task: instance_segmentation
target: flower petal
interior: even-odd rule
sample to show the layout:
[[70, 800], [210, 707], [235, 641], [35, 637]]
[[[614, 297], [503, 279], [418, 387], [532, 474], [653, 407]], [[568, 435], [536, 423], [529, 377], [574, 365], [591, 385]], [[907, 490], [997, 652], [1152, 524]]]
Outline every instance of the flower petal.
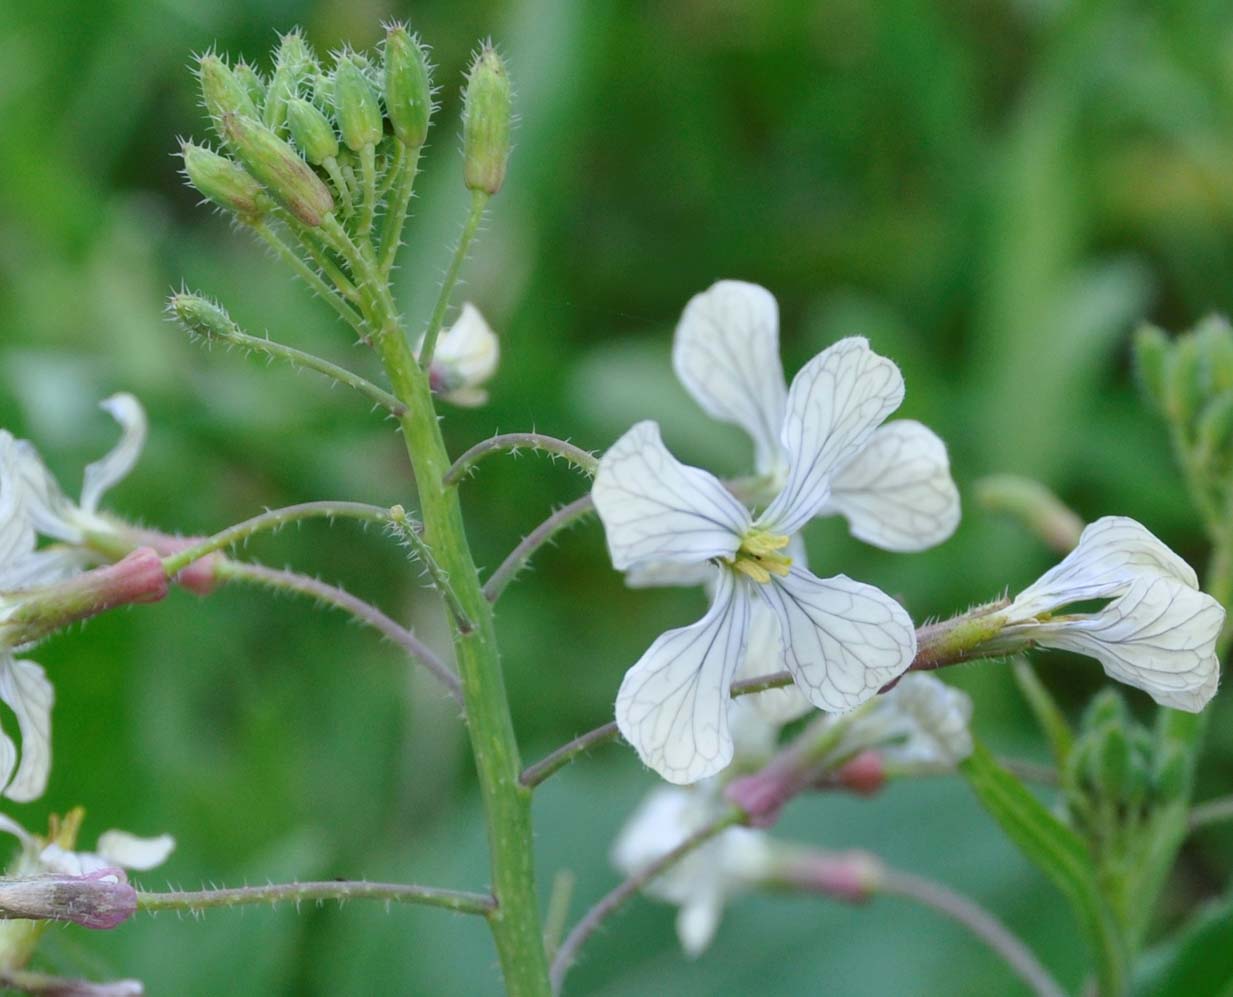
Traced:
[[[750, 631], [744, 663], [738, 673], [739, 678], [753, 678], [781, 671], [786, 667], [782, 645], [778, 616], [765, 599], [754, 601], [751, 613]], [[777, 689], [772, 689], [742, 697], [737, 704], [749, 700], [758, 713], [766, 722], [780, 726], [800, 718], [812, 710], [813, 706], [794, 684]]]
[[865, 338], [853, 337], [840, 341], [813, 358], [795, 377], [789, 392], [781, 439], [786, 452], [789, 470], [784, 488], [759, 519], [758, 524], [773, 532], [792, 535], [808, 522], [828, 499], [833, 473], [858, 455], [875, 429], [903, 402], [904, 384], [896, 364], [870, 350]]
[[80, 544], [84, 538], [75, 520], [77, 511], [45, 464], [31, 443], [17, 440], [18, 466], [24, 491], [25, 509], [36, 532], [44, 536], [74, 544]]
[[969, 728], [972, 714], [971, 698], [928, 673], [914, 672], [908, 674], [890, 691], [871, 702], [866, 712], [855, 715], [843, 743], [843, 751], [854, 753], [875, 748], [887, 765], [919, 774], [949, 771], [972, 753], [973, 743]]
[[8, 565], [35, 549], [34, 531], [26, 511], [24, 498], [25, 494], [24, 481], [20, 472], [18, 442], [8, 433], [0, 430], [0, 577]]
[[109, 830], [100, 836], [97, 846], [98, 855], [109, 864], [128, 869], [143, 871], [154, 868], [165, 862], [175, 847], [175, 838], [167, 834], [151, 838], [142, 838], [121, 830]]
[[712, 579], [716, 571], [714, 565], [705, 562], [684, 564], [679, 562], [651, 561], [642, 561], [632, 566], [625, 574], [626, 585], [631, 588], [686, 587], [693, 587], [705, 585]]
[[16, 715], [21, 735], [20, 763], [12, 780], [2, 794], [18, 802], [28, 802], [38, 798], [45, 791], [51, 764], [51, 711], [54, 700], [54, 690], [41, 667], [32, 661], [8, 657], [0, 666], [0, 698]]
[[718, 930], [725, 904], [725, 898], [721, 889], [702, 890], [682, 905], [676, 919], [676, 930], [683, 950], [689, 958], [697, 958], [708, 948]]
[[1068, 604], [1092, 599], [1112, 597], [1127, 589], [1134, 579], [1142, 577], [1170, 577], [1192, 589], [1198, 589], [1198, 578], [1190, 566], [1141, 524], [1131, 518], [1110, 516], [1099, 519], [1085, 528], [1075, 549], [1059, 563], [1016, 597], [1010, 610], [1020, 619], [1059, 609]]
[[758, 474], [773, 474], [785, 465], [780, 435], [785, 410], [787, 389], [779, 354], [777, 305], [773, 296], [759, 285], [726, 279], [690, 299], [675, 332], [673, 362], [679, 380], [704, 410], [716, 419], [743, 427], [754, 441]]
[[640, 562], [657, 560], [684, 564], [699, 563], [718, 557], [731, 557], [739, 547], [741, 536], [751, 521], [747, 510], [708, 472], [679, 463], [665, 448], [656, 423], [644, 420], [627, 431], [602, 457], [591, 493], [604, 526], [614, 567], [623, 571]]
[[148, 421], [144, 409], [132, 394], [119, 393], [104, 400], [99, 406], [114, 418], [121, 427], [121, 436], [115, 447], [103, 458], [85, 467], [80, 506], [88, 515], [96, 512], [100, 500], [107, 491], [129, 474], [139, 458], [144, 446], [148, 430]]
[[58, 545], [31, 552], [7, 564], [0, 562], [0, 591], [16, 591], [44, 585], [49, 585], [73, 576], [86, 569], [92, 561], [91, 555], [80, 548]]
[[1126, 591], [1098, 612], [1089, 616], [1061, 617], [1028, 627], [1026, 632], [1041, 646], [1071, 651], [1098, 659], [1111, 678], [1142, 690], [1164, 705], [1198, 712], [1214, 692], [1220, 668], [1214, 649], [1225, 620], [1225, 611], [1214, 598], [1171, 577], [1146, 575], [1133, 579]]
[[798, 687], [815, 706], [831, 712], [845, 712], [872, 698], [883, 686], [906, 671], [916, 654], [916, 631], [906, 611], [893, 599], [876, 588], [840, 575], [823, 580], [794, 564], [786, 577], [776, 577], [759, 589], [778, 617], [786, 666], [792, 672]]
[[689, 784], [722, 770], [732, 759], [733, 743], [728, 727], [731, 680], [744, 655], [752, 599], [746, 584], [727, 571], [720, 572], [714, 600], [706, 616], [696, 624], [663, 633], [626, 675], [619, 690], [615, 714], [621, 734], [637, 751], [642, 761], [671, 783]]
[[959, 493], [951, 476], [945, 443], [927, 427], [913, 420], [898, 420], [875, 429], [864, 448], [834, 474], [828, 506], [848, 519], [853, 536], [885, 550], [904, 552], [925, 550], [949, 538], [960, 519]]

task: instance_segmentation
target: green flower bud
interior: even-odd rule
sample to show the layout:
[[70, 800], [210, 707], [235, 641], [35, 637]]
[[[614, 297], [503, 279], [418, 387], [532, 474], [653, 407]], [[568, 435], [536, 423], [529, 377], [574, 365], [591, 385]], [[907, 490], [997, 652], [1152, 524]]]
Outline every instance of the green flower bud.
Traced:
[[241, 59], [232, 70], [235, 78], [247, 92], [255, 108], [261, 108], [266, 98], [266, 83], [257, 70]]
[[464, 180], [468, 189], [494, 194], [499, 191], [504, 181], [511, 143], [512, 93], [511, 84], [503, 61], [491, 44], [485, 44], [471, 66], [464, 95]]
[[239, 165], [209, 149], [186, 141], [181, 150], [186, 175], [193, 186], [210, 201], [241, 216], [247, 220], [254, 220], [269, 210], [270, 204], [260, 184]]
[[222, 59], [211, 53], [199, 57], [197, 73], [204, 105], [217, 130], [221, 128], [221, 122], [224, 114], [236, 114], [256, 118], [258, 114], [249, 92]]
[[1194, 332], [1201, 358], [1205, 385], [1212, 394], [1233, 390], [1233, 330], [1223, 316], [1210, 316], [1199, 323]]
[[1152, 784], [1155, 801], [1159, 804], [1167, 803], [1182, 797], [1190, 792], [1191, 766], [1185, 749], [1174, 743], [1166, 743], [1158, 749], [1155, 756], [1152, 775]]
[[318, 165], [337, 156], [339, 151], [339, 143], [332, 125], [314, 105], [302, 98], [294, 98], [288, 102], [286, 111], [288, 127], [295, 142], [310, 163]]
[[319, 66], [313, 51], [297, 27], [282, 36], [275, 57], [275, 67], [269, 88], [264, 111], [264, 124], [274, 132], [281, 133], [286, 125], [287, 103], [300, 95], [302, 89], [307, 87], [319, 72]]
[[345, 55], [338, 60], [334, 77], [334, 103], [338, 124], [345, 144], [352, 150], [357, 152], [366, 145], [376, 146], [383, 138], [383, 118], [378, 98], [361, 67], [352, 55]]
[[335, 208], [330, 190], [292, 147], [253, 119], [227, 113], [222, 120], [223, 131], [230, 146], [248, 171], [270, 191], [290, 212], [307, 225], [318, 226]]
[[418, 148], [424, 144], [434, 108], [429, 65], [425, 47], [400, 24], [388, 27], [384, 58], [385, 104], [396, 136], [402, 144], [411, 148]]
[[1203, 409], [1198, 418], [1196, 452], [1201, 464], [1218, 474], [1223, 474], [1233, 453], [1233, 392], [1225, 392], [1211, 399]]
[[1131, 747], [1124, 727], [1111, 725], [1105, 728], [1100, 735], [1097, 749], [1094, 755], [1097, 771], [1093, 773], [1093, 783], [1099, 787], [1103, 795], [1112, 800], [1117, 801], [1124, 799], [1131, 785]]
[[1189, 428], [1203, 397], [1202, 383], [1203, 376], [1201, 360], [1197, 342], [1193, 336], [1184, 336], [1175, 343], [1166, 370], [1164, 398], [1166, 417], [1178, 427]]
[[1170, 341], [1165, 332], [1156, 326], [1144, 324], [1134, 334], [1133, 349], [1137, 372], [1142, 386], [1149, 399], [1162, 411], [1165, 406], [1165, 394], [1166, 372], [1169, 362], [1171, 347]]
[[1098, 692], [1089, 703], [1082, 718], [1082, 728], [1086, 731], [1097, 732], [1108, 726], [1118, 726], [1124, 728], [1129, 724], [1129, 715], [1124, 701], [1120, 694], [1111, 688], [1106, 688]]
[[184, 291], [171, 295], [168, 302], [168, 312], [176, 318], [188, 333], [205, 339], [228, 338], [235, 332], [237, 328], [225, 309], [221, 306], [199, 294]]

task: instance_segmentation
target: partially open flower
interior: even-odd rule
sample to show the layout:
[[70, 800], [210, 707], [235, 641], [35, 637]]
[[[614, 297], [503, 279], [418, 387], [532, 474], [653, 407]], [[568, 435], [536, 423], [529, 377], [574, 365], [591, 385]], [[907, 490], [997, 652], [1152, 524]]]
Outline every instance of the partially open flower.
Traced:
[[482, 387], [495, 373], [499, 363], [500, 352], [498, 338], [477, 308], [469, 303], [465, 303], [457, 320], [438, 340], [432, 358], [430, 377], [432, 390], [444, 400], [463, 407], [475, 407], [486, 403], [489, 394]]

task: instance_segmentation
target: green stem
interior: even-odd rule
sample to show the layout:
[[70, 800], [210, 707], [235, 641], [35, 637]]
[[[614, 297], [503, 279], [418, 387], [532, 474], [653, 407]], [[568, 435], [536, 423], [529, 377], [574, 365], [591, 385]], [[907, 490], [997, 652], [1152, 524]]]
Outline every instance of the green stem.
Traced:
[[337, 314], [361, 336], [365, 335], [362, 318], [326, 284], [324, 280], [267, 225], [259, 222], [251, 226], [254, 232], [320, 297], [330, 304]]
[[443, 281], [434, 309], [424, 336], [418, 359], [419, 365], [426, 371], [430, 367], [439, 334], [462, 266], [482, 219], [489, 195], [481, 190], [473, 190], [472, 194], [471, 207], [454, 253]]
[[271, 510], [229, 527], [197, 543], [163, 559], [164, 568], [169, 577], [173, 577], [197, 560], [246, 540], [259, 533], [279, 529], [288, 524], [310, 518], [350, 518], [369, 522], [390, 523], [391, 511], [383, 507], [354, 502], [316, 501]]
[[374, 222], [377, 194], [375, 159], [375, 147], [371, 144], [365, 144], [359, 152], [363, 190], [363, 202], [356, 231], [361, 243], [366, 243]]
[[464, 477], [468, 476], [479, 461], [486, 457], [499, 452], [515, 452], [523, 448], [547, 453], [564, 459], [589, 476], [594, 476], [598, 467], [598, 459], [592, 454], [566, 441], [536, 433], [513, 433], [494, 436], [471, 447], [455, 461], [445, 476], [445, 485], [452, 486], [458, 484]]
[[138, 910], [153, 912], [168, 910], [197, 912], [212, 908], [289, 902], [297, 904], [307, 901], [337, 900], [341, 903], [353, 899], [363, 899], [434, 906], [457, 912], [490, 916], [495, 908], [493, 897], [482, 894], [415, 885], [359, 881], [325, 881], [321, 882], [298, 882], [194, 891], [149, 892], [139, 891], [137, 895]]
[[410, 552], [410, 557], [422, 565], [430, 578], [433, 587], [440, 591], [457, 628], [461, 633], [469, 633], [474, 627], [455, 593], [447, 575], [438, 563], [423, 537], [421, 525], [411, 520], [400, 505], [390, 510], [390, 524], [405, 542]]
[[561, 531], [594, 511], [594, 504], [589, 493], [559, 509], [524, 538], [497, 568], [485, 584], [483, 591], [489, 601], [495, 603], [509, 583], [527, 563], [531, 556]]
[[383, 222], [378, 261], [379, 271], [382, 276], [388, 278], [401, 243], [401, 234], [404, 226], [418, 171], [418, 167], [422, 146], [403, 151], [399, 165], [391, 205]]

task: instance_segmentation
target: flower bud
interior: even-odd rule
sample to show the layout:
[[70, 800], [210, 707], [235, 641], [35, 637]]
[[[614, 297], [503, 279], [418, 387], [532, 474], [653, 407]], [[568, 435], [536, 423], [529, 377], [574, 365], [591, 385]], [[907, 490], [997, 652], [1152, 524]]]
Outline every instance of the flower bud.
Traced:
[[291, 146], [252, 118], [226, 113], [222, 119], [222, 127], [227, 141], [247, 170], [284, 204], [290, 212], [307, 225], [317, 227], [334, 209], [333, 198], [328, 188]]
[[404, 146], [418, 148], [424, 144], [434, 108], [429, 66], [425, 46], [401, 24], [388, 27], [384, 58], [385, 103], [396, 137]]
[[259, 183], [237, 164], [205, 147], [186, 141], [181, 151], [186, 174], [192, 186], [212, 202], [239, 215], [246, 220], [256, 220], [271, 206]]
[[206, 339], [218, 338], [223, 339], [230, 337], [236, 330], [235, 324], [223, 307], [199, 294], [188, 292], [178, 292], [170, 297], [168, 304], [168, 312], [173, 315], [190, 334]]
[[248, 91], [222, 59], [211, 53], [199, 57], [197, 72], [204, 106], [220, 135], [222, 119], [227, 114], [234, 114], [257, 118], [258, 112]]
[[878, 857], [863, 851], [827, 852], [790, 848], [773, 857], [769, 881], [781, 887], [821, 894], [831, 898], [852, 903], [864, 902], [878, 892], [884, 879], [884, 868]]
[[1153, 403], [1163, 410], [1165, 402], [1165, 382], [1171, 347], [1169, 339], [1163, 330], [1153, 325], [1144, 324], [1135, 332], [1133, 344], [1134, 355], [1139, 378], [1144, 390]]
[[491, 44], [485, 44], [471, 65], [464, 97], [464, 180], [468, 189], [494, 194], [500, 190], [505, 178], [506, 166], [511, 144], [512, 93], [511, 84], [503, 61]]
[[1170, 355], [1170, 361], [1167, 366], [1164, 390], [1165, 414], [1176, 427], [1189, 427], [1202, 400], [1202, 362], [1196, 340], [1187, 335], [1177, 341]]
[[1200, 464], [1221, 475], [1227, 468], [1229, 459], [1233, 454], [1233, 392], [1225, 392], [1209, 400], [1198, 417], [1196, 451]]
[[866, 796], [875, 795], [883, 788], [887, 780], [886, 765], [880, 752], [867, 749], [845, 763], [834, 773], [833, 784], [858, 795]]
[[275, 67], [266, 98], [262, 120], [265, 126], [276, 133], [282, 133], [286, 124], [287, 105], [289, 101], [300, 95], [301, 89], [308, 85], [318, 72], [319, 68], [315, 55], [297, 27], [282, 36], [275, 57]]
[[1109, 800], [1120, 801], [1126, 797], [1131, 783], [1131, 753], [1129, 741], [1124, 727], [1111, 725], [1101, 732], [1093, 758], [1097, 769], [1092, 774], [1092, 781]]
[[357, 152], [366, 145], [376, 146], [383, 136], [383, 120], [379, 101], [363, 70], [353, 55], [348, 55], [340, 58], [336, 67], [334, 81], [334, 103], [339, 127], [345, 144], [353, 151]]
[[264, 105], [267, 91], [266, 82], [255, 68], [243, 60], [239, 60], [232, 70], [233, 75], [247, 93], [255, 108], [260, 108]]
[[499, 340], [481, 314], [471, 303], [464, 303], [459, 319], [440, 338], [434, 352], [429, 374], [432, 391], [445, 400], [462, 407], [475, 407], [486, 403], [488, 393], [481, 387], [495, 374], [499, 361]]
[[52, 875], [0, 879], [0, 919], [50, 920], [73, 923], [96, 930], [108, 930], [116, 927], [134, 915], [137, 908], [137, 895], [121, 868], [104, 868], [82, 876]]
[[338, 155], [339, 143], [333, 127], [326, 117], [309, 101], [298, 97], [288, 101], [286, 111], [288, 128], [296, 144], [310, 163], [317, 165]]
[[1189, 794], [1192, 777], [1192, 768], [1190, 759], [1185, 749], [1175, 743], [1166, 743], [1157, 750], [1154, 757], [1151, 781], [1155, 802], [1162, 804], [1172, 802]]

